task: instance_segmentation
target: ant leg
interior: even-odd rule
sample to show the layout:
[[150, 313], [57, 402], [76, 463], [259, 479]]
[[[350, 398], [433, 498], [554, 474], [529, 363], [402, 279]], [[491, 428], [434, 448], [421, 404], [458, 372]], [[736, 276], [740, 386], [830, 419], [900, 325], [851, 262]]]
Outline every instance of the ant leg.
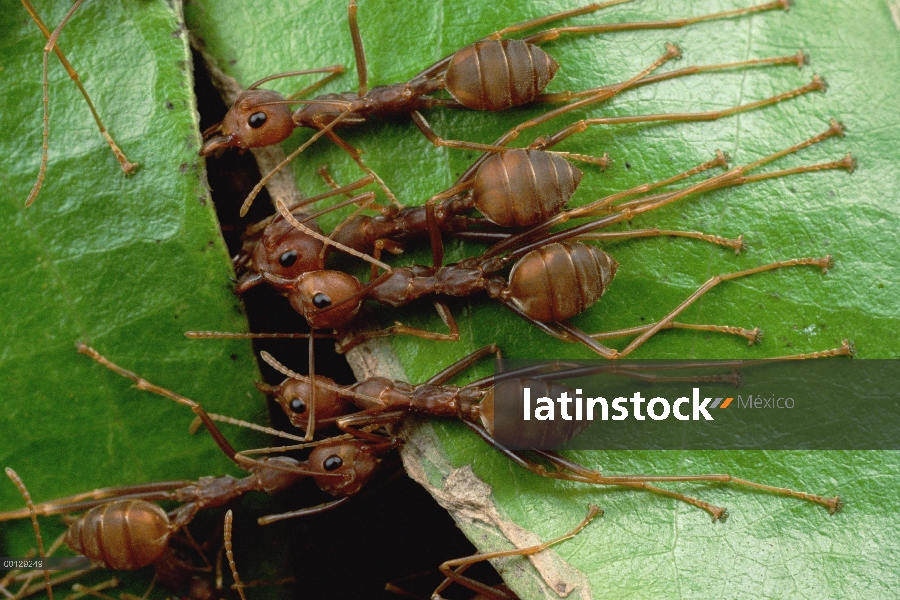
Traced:
[[348, 7], [348, 19], [355, 56], [359, 87], [358, 92], [359, 97], [365, 96], [368, 90], [367, 83], [367, 65], [364, 48], [357, 21], [357, 11], [356, 0], [350, 0]]
[[241, 207], [239, 213], [241, 217], [245, 216], [256, 197], [265, 185], [270, 180], [285, 166], [289, 163], [319, 138], [323, 135], [330, 135], [332, 128], [342, 121], [345, 116], [349, 115], [351, 111], [346, 110], [328, 124], [318, 129], [307, 141], [264, 176], [261, 180], [250, 192]]
[[[566, 223], [574, 213], [578, 217], [596, 216], [616, 211], [629, 203], [623, 203], [614, 207], [610, 206], [615, 202], [635, 195], [644, 194], [658, 188], [680, 181], [718, 166], [724, 168], [728, 167], [728, 156], [718, 150], [715, 158], [669, 178], [655, 182], [647, 183], [601, 198], [579, 208], [566, 210], [523, 233], [508, 236], [497, 243], [484, 254], [488, 257], [496, 255], [513, 246], [517, 245], [526, 239], [533, 237], [557, 224]], [[678, 192], [671, 192], [666, 195], [649, 197], [655, 201]], [[644, 204], [649, 198], [642, 198], [634, 202], [639, 205]], [[514, 238], [514, 242], [508, 241]]]
[[458, 583], [487, 598], [513, 599], [514, 597], [461, 574], [468, 568], [478, 562], [499, 558], [515, 556], [529, 556], [543, 551], [556, 544], [574, 537], [592, 521], [594, 517], [604, 514], [600, 508], [592, 504], [589, 508], [588, 513], [584, 520], [572, 530], [563, 535], [543, 543], [529, 547], [485, 553], [480, 553], [462, 558], [445, 561], [438, 567], [446, 578], [432, 593], [432, 598], [436, 600], [441, 598], [440, 593], [453, 582]]
[[[72, 586], [73, 593], [66, 596], [64, 600], [79, 600], [86, 596], [92, 595], [102, 597], [106, 600], [114, 600], [110, 596], [100, 593], [102, 592], [116, 588], [120, 586], [120, 580], [114, 577], [106, 581], [90, 586], [85, 586], [79, 583], [74, 583]], [[55, 585], [70, 581], [96, 569], [103, 568], [98, 565], [92, 565], [89, 569], [67, 575], [61, 576], [55, 579], [51, 579], [51, 583]], [[26, 595], [32, 594], [31, 590], [27, 591]], [[123, 593], [121, 597], [127, 597]]]
[[[87, 510], [99, 505], [108, 503], [111, 498], [138, 498], [150, 501], [167, 500], [175, 499], [175, 491], [193, 484], [195, 482], [182, 480], [171, 481], [96, 489], [92, 491], [37, 504], [35, 508], [37, 514], [43, 516], [49, 516]], [[26, 508], [12, 511], [0, 512], [0, 521], [19, 519], [29, 517], [29, 512]]]
[[[498, 443], [482, 425], [467, 421], [463, 421], [466, 425], [502, 454], [521, 467], [543, 477], [599, 485], [615, 485], [640, 489], [679, 500], [706, 511], [712, 515], [714, 520], [727, 518], [727, 512], [724, 508], [715, 506], [699, 500], [695, 498], [660, 488], [643, 481], [612, 481], [607, 482], [600, 472], [591, 470], [566, 460], [560, 455], [547, 451], [533, 451], [550, 461], [556, 470], [550, 471], [545, 467], [525, 457], [521, 453], [513, 451]], [[664, 478], [655, 479], [651, 481], [668, 480]]]
[[327, 165], [322, 165], [317, 169], [316, 173], [321, 177], [326, 184], [334, 190], [338, 190], [341, 186], [333, 178], [329, 173]]
[[[373, 246], [373, 253], [372, 255], [375, 260], [380, 261], [382, 251], [386, 251], [392, 254], [397, 255], [401, 254], [406, 250], [403, 245], [388, 238], [382, 238], [375, 240]], [[370, 272], [369, 283], [378, 277], [378, 267], [374, 262], [370, 266]], [[333, 231], [330, 237], [337, 235]]]
[[84, 0], [77, 0], [55, 30], [51, 33], [34, 8], [29, 0], [22, 0], [23, 5], [48, 41], [43, 51], [43, 69], [42, 73], [43, 101], [43, 132], [42, 159], [38, 177], [24, 205], [29, 207], [38, 195], [42, 187], [47, 167], [49, 140], [49, 53], [52, 49], [86, 101], [101, 134], [109, 145], [125, 174], [129, 175], [133, 173], [139, 165], [129, 161], [108, 132], [82, 83], [78, 74], [69, 62], [57, 44], [57, 40], [63, 28]]
[[[421, 114], [417, 111], [413, 111], [410, 115], [417, 126], [433, 145], [486, 152], [499, 152], [504, 150], [506, 145], [517, 137], [521, 129], [531, 127], [533, 122], [538, 120], [533, 119], [518, 126], [500, 138], [495, 145], [487, 145], [470, 142], [442, 139], [436, 134]], [[561, 112], [566, 112], [586, 104], [598, 102], [614, 95], [648, 75], [660, 67], [669, 60], [680, 57], [680, 51], [678, 47], [672, 44], [667, 44], [665, 53], [650, 65], [632, 78], [608, 92], [600, 92], [589, 99], [567, 105]], [[557, 113], [561, 109], [550, 111], [554, 117]]]
[[474, 351], [431, 377], [425, 383], [429, 385], [442, 385], [460, 373], [466, 370], [479, 361], [489, 355], [493, 354], [497, 360], [502, 359], [502, 354], [499, 348], [496, 344], [490, 344]]
[[[503, 252], [510, 251], [500, 262], [508, 262], [522, 256], [536, 247], [547, 244], [568, 239], [603, 228], [616, 223], [631, 220], [635, 215], [651, 211], [696, 193], [711, 191], [743, 184], [748, 182], [784, 176], [797, 173], [833, 169], [842, 169], [852, 172], [856, 163], [849, 154], [840, 160], [779, 171], [756, 176], [745, 176], [746, 171], [788, 153], [797, 147], [805, 147], [810, 140], [759, 160], [748, 165], [742, 166], [679, 190], [626, 203], [631, 206], [618, 205], [615, 209], [619, 212], [562, 231], [534, 239], [535, 234], [545, 231], [555, 225], [564, 223], [570, 219], [594, 214], [598, 207], [608, 205], [607, 199], [601, 199], [578, 208], [567, 210], [522, 234], [513, 236], [491, 247], [483, 255], [483, 259], [494, 257]], [[817, 141], [825, 139], [829, 131], [810, 139]]]
[[230, 509], [225, 513], [224, 526], [224, 543], [226, 555], [233, 578], [241, 600], [247, 600], [244, 592], [244, 588], [238, 573], [234, 559], [232, 543], [232, 536], [233, 514]]
[[611, 358], [617, 359], [626, 356], [640, 346], [664, 327], [700, 297], [715, 286], [722, 282], [744, 277], [766, 271], [795, 266], [807, 265], [821, 267], [825, 273], [831, 264], [831, 255], [819, 258], [801, 258], [775, 262], [765, 265], [713, 277], [700, 287], [688, 298], [674, 309], [665, 317], [644, 332], [621, 351], [615, 351]]
[[506, 35], [544, 25], [553, 22], [580, 15], [587, 14], [606, 8], [632, 1], [630, 0], [612, 0], [604, 3], [596, 3], [577, 8], [559, 12], [509, 26], [486, 36], [478, 41], [487, 40], [494, 40], [499, 39]]
[[[694, 74], [742, 68], [778, 65], [796, 65], [801, 68], [809, 59], [801, 51], [793, 55], [700, 66], [693, 66], [655, 75], [639, 76], [618, 84], [607, 85], [576, 92], [567, 91], [543, 94], [535, 98], [534, 102], [551, 103], [566, 102], [570, 103], [552, 110], [516, 127], [500, 139], [507, 143], [516, 139], [522, 130], [530, 128], [578, 108], [605, 101], [625, 91], [658, 82]], [[543, 149], [560, 141], [553, 141], [540, 137], [530, 147], [537, 147]], [[581, 98], [573, 103], [569, 101]]]
[[[5, 471], [7, 475], [14, 483], [25, 501], [29, 515], [31, 519], [38, 547], [38, 552], [41, 559], [44, 559], [46, 556], [38, 522], [34, 504], [28, 491], [22, 480], [12, 468], [7, 467]], [[46, 588], [49, 600], [53, 600], [53, 596], [49, 572], [45, 567], [43, 571]]]
[[538, 44], [555, 39], [564, 34], [575, 35], [637, 30], [658, 29], [675, 29], [706, 21], [727, 18], [771, 10], [780, 8], [786, 11], [789, 10], [790, 4], [789, 0], [777, 0], [748, 7], [699, 16], [668, 21], [641, 22], [559, 27], [533, 34], [522, 39], [524, 43]]
[[[116, 585], [108, 586], [101, 585], [97, 586], [86, 586], [77, 583], [72, 585], [72, 590], [76, 593], [65, 597], [65, 600], [73, 600], [76, 598], [81, 598], [87, 596], [91, 596], [103, 600], [116, 600], [115, 598], [103, 592], [103, 591], [112, 587], [117, 587], [119, 583], [115, 578], [112, 582]], [[156, 574], [151, 581], [150, 589], [151, 591], [156, 581]], [[145, 597], [139, 598], [131, 596], [129, 600], [145, 600]], [[128, 598], [130, 597], [123, 593], [120, 598]]]
[[[352, 195], [347, 192], [349, 187], [357, 184], [351, 184], [347, 186], [340, 186], [329, 173], [327, 165], [322, 165], [317, 171], [317, 173], [329, 187], [333, 189], [334, 193], [343, 193], [349, 197]], [[396, 212], [396, 207], [389, 207], [372, 202], [366, 206], [385, 215], [390, 215]], [[362, 181], [366, 181], [366, 185], [375, 181], [374, 175], [368, 175], [355, 183], [360, 184], [358, 187], [363, 187]], [[356, 186], [351, 189], [358, 189]]]
[[635, 238], [644, 238], [664, 236], [692, 238], [731, 248], [735, 250], [735, 254], [739, 254], [744, 247], [743, 237], [742, 235], [735, 239], [731, 239], [699, 232], [674, 230], [662, 230], [657, 228], [615, 232], [595, 232], [571, 238], [575, 240], [587, 240], [604, 241]]
[[[759, 328], [757, 327], [751, 330], [740, 327], [683, 323], [673, 321], [664, 325], [663, 329], [679, 329], [723, 333], [743, 337], [748, 340], [748, 345], [752, 345], [760, 340], [762, 336]], [[589, 334], [590, 337], [596, 340], [602, 340], [635, 335], [643, 333], [655, 325], [654, 324], [640, 326], [618, 330]]]
[[333, 131], [329, 130], [327, 134], [330, 139], [349, 154], [363, 172], [373, 177], [375, 181], [382, 189], [391, 201], [399, 210], [404, 207], [397, 198], [380, 177], [369, 167], [362, 161], [361, 152], [357, 149], [338, 136]]
[[[643, 487], [644, 482], [723, 482], [752, 488], [823, 505], [831, 515], [841, 510], [843, 503], [838, 496], [827, 498], [819, 495], [761, 483], [732, 476], [728, 474], [713, 474], [666, 476], [631, 475], [611, 476], [605, 476], [598, 471], [586, 468], [554, 452], [546, 451], [536, 451], [537, 454], [550, 461], [556, 468], [571, 471], [579, 477], [599, 485], [627, 485], [638, 484], [633, 487]], [[547, 476], [554, 477], [553, 473]]]
[[392, 443], [394, 439], [388, 436], [376, 434], [362, 428], [372, 426], [380, 427], [399, 422], [410, 414], [408, 410], [397, 409], [387, 406], [379, 406], [341, 417], [336, 420], [336, 425], [344, 432], [351, 435], [355, 439], [361, 439], [379, 444]]
[[[815, 172], [827, 170], [844, 170], [852, 174], [856, 167], [856, 160], [849, 152], [842, 159], [770, 172], [761, 174], [726, 179], [706, 191], [725, 188], [797, 174]], [[670, 192], [668, 193], [658, 194], [625, 202], [612, 207], [606, 207], [606, 212], [623, 212], [637, 208], [644, 212], [644, 208], [652, 211], [660, 202], [664, 204], [669, 202], [678, 192]], [[590, 216], [594, 216], [597, 211], [592, 211]]]
[[[800, 50], [796, 54], [777, 57], [764, 58], [709, 65], [695, 65], [667, 72], [647, 76], [628, 85], [626, 89], [632, 89], [685, 76], [713, 72], [769, 66], [793, 65], [801, 68], [809, 62], [809, 56]], [[605, 85], [577, 92], [562, 92], [541, 94], [533, 102], [567, 102], [574, 99], [589, 97], [605, 92], [619, 90], [622, 83]]]
[[[596, 353], [608, 359], [620, 358], [621, 354], [616, 350], [600, 343], [598, 341], [637, 334], [643, 334], [652, 329], [658, 327], [654, 332], [664, 329], [685, 329], [716, 332], [741, 336], [748, 340], [748, 345], [752, 345], [761, 338], [759, 328], [748, 330], [743, 328], [730, 326], [704, 325], [687, 324], [673, 321], [664, 321], [632, 328], [591, 334], [587, 334], [578, 328], [567, 322], [546, 323], [534, 320], [511, 303], [503, 303], [521, 317], [555, 338], [568, 342], [580, 342]], [[838, 355], [846, 355], [844, 351], [839, 351]]]
[[[739, 113], [757, 109], [815, 91], [825, 91], [827, 86], [824, 80], [816, 74], [810, 83], [799, 88], [761, 100], [721, 110], [695, 113], [676, 113], [614, 117], [601, 117], [585, 119], [572, 124], [545, 139], [542, 143], [554, 145], [574, 134], [584, 131], [586, 127], [596, 125], [614, 125], [634, 123], [657, 122], [698, 122], [715, 120]], [[576, 102], [561, 108], [570, 109], [580, 104]]]
[[434, 306], [442, 321], [448, 326], [450, 333], [444, 334], [411, 327], [398, 322], [390, 327], [375, 331], [361, 333], [347, 341], [339, 344], [337, 351], [341, 353], [345, 353], [361, 343], [369, 339], [394, 335], [409, 335], [437, 341], [459, 341], [459, 327], [448, 307], [443, 302], [433, 299]]
[[188, 407], [200, 418], [218, 446], [232, 462], [241, 467], [248, 470], [259, 467], [268, 469], [285, 470], [293, 473], [311, 475], [322, 475], [321, 474], [299, 469], [275, 467], [238, 454], [200, 404], [194, 401], [152, 383], [132, 372], [112, 362], [84, 343], [78, 343], [77, 348], [79, 352], [88, 356], [105, 367], [118, 374], [133, 381], [135, 388], [153, 393], [171, 400]]

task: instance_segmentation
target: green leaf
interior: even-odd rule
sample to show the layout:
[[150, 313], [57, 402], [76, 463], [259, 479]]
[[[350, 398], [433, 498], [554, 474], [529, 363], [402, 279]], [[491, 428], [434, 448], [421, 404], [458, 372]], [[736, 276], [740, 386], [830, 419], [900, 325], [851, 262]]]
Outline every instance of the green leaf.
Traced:
[[[38, 500], [103, 485], [208, 474], [219, 455], [206, 438], [187, 440], [208, 450], [208, 459], [175, 467], [176, 453], [148, 433], [159, 428], [162, 440], [183, 439], [181, 408], [127, 389], [127, 384], [71, 351], [75, 339], [86, 339], [115, 360], [216, 410], [236, 415], [262, 405], [245, 402], [253, 369], [247, 345], [189, 344], [179, 337], [184, 329], [236, 328], [224, 253], [204, 249], [213, 219], [199, 208], [206, 192], [179, 170], [195, 171], [196, 130], [174, 131], [174, 123], [190, 118], [189, 86], [185, 75], [156, 80], [188, 59], [171, 14], [157, 32], [127, 52], [129, 30], [149, 28], [133, 15], [168, 13], [162, 3], [87, 3], [60, 40], [92, 92], [111, 132], [143, 170], [124, 180], [74, 89], [51, 56], [56, 114], [74, 122], [54, 124], [48, 183], [34, 208], [20, 207], [36, 173], [40, 142], [39, 65], [43, 39], [18, 6], [8, 1], [3, 33], [4, 89], [3, 179], [8, 193], [2, 205], [13, 220], [6, 253], [3, 392], [9, 407], [4, 463], [18, 468]], [[849, 5], [831, 0], [806, 0], [791, 9], [676, 31], [565, 38], [544, 46], [563, 66], [550, 90], [575, 90], [623, 80], [653, 61], [667, 40], [683, 46], [683, 64], [706, 64], [806, 50], [832, 87], [828, 94], [800, 98], [766, 110], [704, 124], [630, 126], [592, 130], [568, 140], [561, 149], [594, 155], [608, 150], [615, 162], [605, 174], [588, 168], [574, 204], [686, 169], [722, 149], [744, 164], [824, 130], [831, 116], [846, 122], [849, 135], [778, 163], [788, 167], [855, 153], [859, 172], [809, 174], [704, 195], [637, 219], [633, 225], [696, 229], [727, 236], [745, 235], [749, 250], [738, 257], [700, 243], [663, 239], [609, 245], [622, 267], [605, 299], [574, 322], [587, 331], [628, 327], [659, 318], [711, 275], [796, 256], [834, 254], [837, 266], [826, 276], [809, 269], [764, 274], [714, 290], [684, 315], [685, 320], [762, 327], [768, 334], [761, 345], [749, 349], [738, 340], [676, 332], [661, 334], [634, 354], [644, 358], [758, 357], [829, 348], [849, 336], [865, 359], [897, 356], [897, 249], [897, 33], [885, 3], [865, 0]], [[790, 500], [724, 487], [678, 486], [732, 510], [729, 522], [715, 525], [695, 509], [645, 494], [549, 482], [520, 471], [454, 423], [436, 427], [443, 448], [427, 447], [454, 468], [468, 463], [490, 486], [501, 515], [546, 539], [573, 527], [593, 501], [607, 512], [577, 539], [557, 547], [560, 555], [589, 577], [594, 597], [888, 596], [897, 582], [897, 514], [889, 492], [897, 487], [898, 459], [889, 452], [580, 453], [577, 460], [610, 473], [668, 473], [726, 472], [774, 484], [845, 497], [849, 505], [838, 517]], [[222, 67], [244, 85], [273, 72], [353, 61], [343, 2], [304, 6], [282, 0], [260, 3], [221, 0], [192, 2], [188, 19]], [[455, 0], [411, 6], [362, 0], [359, 15], [373, 85], [405, 80], [444, 55], [499, 27], [571, 6], [558, 2], [476, 5]], [[419, 381], [475, 348], [493, 341], [514, 357], [588, 356], [583, 348], [557, 343], [482, 298], [454, 305], [464, 339], [455, 345], [401, 338], [392, 343], [411, 381]], [[404, 119], [371, 125], [346, 135], [404, 203], [418, 203], [449, 184], [473, 158], [471, 154], [434, 148]], [[710, 110], [760, 98], [805, 84], [812, 70], [770, 69], [700, 76], [641, 89], [574, 116]], [[434, 110], [427, 117], [441, 136], [486, 142], [541, 109], [495, 114]], [[638, 2], [574, 20], [580, 23], [668, 18], [742, 6], [738, 0], [695, 2]], [[359, 177], [355, 166], [340, 152], [320, 142], [293, 166], [304, 191], [324, 191], [313, 170], [324, 162], [343, 183]], [[435, 329], [442, 326], [425, 308], [402, 311], [402, 321]], [[167, 45], [172, 53], [150, 61], [142, 51]], [[470, 245], [453, 244], [448, 261], [475, 251]], [[347, 75], [327, 90], [355, 89], [355, 78]], [[21, 504], [10, 485], [2, 498], [4, 508]], [[172, 409], [150, 428], [146, 419], [164, 408]], [[60, 4], [45, 21], [57, 23], [67, 7]], [[223, 369], [230, 352], [237, 356], [238, 369]], [[105, 398], [100, 405], [76, 402], [85, 397]], [[217, 317], [209, 310], [214, 301], [226, 307]], [[418, 251], [407, 260], [425, 262], [428, 253]], [[384, 310], [380, 318], [391, 323], [398, 313]], [[154, 149], [132, 150], [146, 140]], [[137, 410], [138, 423], [123, 420]], [[293, 81], [271, 86], [291, 90]]]
[[[624, 80], [650, 63], [670, 40], [683, 48], [682, 66], [809, 52], [814, 65], [801, 71], [783, 67], [708, 74], [641, 88], [603, 106], [578, 112], [537, 134], [587, 116], [716, 110], [803, 86], [816, 71], [832, 85], [827, 95], [810, 95], [758, 111], [703, 124], [633, 125], [593, 129], [569, 139], [560, 149], [594, 155], [608, 150], [615, 163], [605, 174], [588, 167], [573, 204], [673, 174], [712, 157], [716, 148], [728, 152], [736, 164], [748, 163], [820, 132], [832, 117], [845, 122], [849, 134], [775, 163], [775, 169], [839, 158], [850, 150], [860, 163], [857, 173], [812, 173], [706, 194], [635, 219], [633, 226], [655, 226], [745, 237], [749, 249], [737, 258], [722, 249], [675, 238], [616, 243], [608, 247], [622, 266], [604, 300], [574, 321], [587, 332], [635, 326], [660, 318], [711, 276], [791, 257], [833, 254], [836, 266], [827, 274], [800, 268], [758, 275], [714, 289], [684, 314], [685, 321], [761, 327], [767, 334], [761, 345], [749, 348], [739, 340], [680, 331], [660, 334], [632, 355], [644, 358], [750, 358], [822, 350], [852, 338], [861, 358], [889, 358], [900, 350], [890, 331], [897, 331], [897, 113], [898, 34], [885, 3], [874, 0], [848, 4], [830, 0], [804, 0], [790, 10], [692, 26], [688, 29], [561, 38], [544, 46], [562, 66], [549, 91], [576, 90]], [[841, 494], [848, 502], [845, 512], [830, 518], [822, 509], [787, 499], [720, 486], [672, 486], [730, 508], [733, 517], [725, 524], [711, 524], [701, 511], [650, 495], [550, 482], [518, 470], [456, 423], [437, 424], [438, 448], [425, 444], [426, 459], [406, 463], [427, 472], [439, 496], [449, 469], [469, 464], [493, 489], [493, 498], [503, 516], [546, 539], [567, 530], [581, 518], [589, 501], [602, 505], [607, 514], [574, 541], [558, 546], [558, 552], [589, 577], [594, 597], [858, 597], [888, 594], [897, 584], [898, 542], [887, 533], [899, 525], [888, 491], [896, 487], [900, 465], [894, 452], [581, 452], [576, 459], [606, 472], [675, 474], [721, 472], [825, 494]], [[353, 55], [343, 3], [297, 5], [293, 2], [259, 4], [235, 0], [192, 3], [187, 18], [219, 65], [244, 85], [271, 73], [336, 63], [353, 66]], [[370, 86], [405, 80], [435, 61], [496, 28], [580, 4], [576, 2], [474, 3], [451, 0], [411, 5], [362, 0], [358, 16], [367, 54]], [[453, 345], [400, 337], [391, 342], [411, 382], [420, 381], [483, 344], [497, 342], [509, 357], [588, 357], [584, 348], [556, 342], [482, 298], [454, 304], [464, 339]], [[419, 203], [451, 182], [474, 159], [471, 153], [433, 148], [407, 121], [398, 118], [342, 133], [405, 204]], [[543, 110], [537, 107], [498, 114], [433, 109], [426, 116], [440, 136], [483, 142]], [[668, 19], [745, 6], [746, 1], [636, 2], [572, 20], [578, 23]], [[300, 187], [310, 194], [325, 190], [313, 168], [326, 163], [340, 182], [358, 178], [356, 167], [337, 149], [320, 142], [293, 164]], [[377, 311], [380, 318], [441, 330], [443, 326], [425, 308]], [[519, 594], [538, 594], [518, 571], [509, 570], [507, 578]], [[352, 72], [325, 88], [328, 92], [356, 89]], [[448, 262], [475, 251], [470, 245], [450, 243]], [[266, 84], [283, 91], [298, 89], [302, 83], [291, 80]], [[427, 252], [410, 252], [404, 260], [426, 262]], [[235, 28], [234, 16], [251, 12], [254, 18]], [[305, 132], [285, 143], [289, 151], [309, 136]]]
[[[131, 383], [76, 352], [75, 342], [88, 342], [112, 360], [215, 411], [254, 421], [264, 420], [264, 400], [251, 386], [258, 373], [249, 344], [239, 341], [209, 343], [186, 340], [183, 333], [189, 329], [246, 330], [241, 304], [230, 291], [232, 272], [207, 189], [203, 162], [197, 155], [200, 143], [186, 30], [178, 3], [117, 1], [86, 2], [64, 30], [58, 42], [78, 72], [111, 134], [140, 170], [126, 178], [95, 125], [83, 99], [54, 55], [50, 56], [50, 132], [49, 165], [41, 194], [29, 209], [23, 205], [38, 173], [41, 150], [41, 51], [47, 41], [18, 0], [0, 2], [0, 69], [3, 73], [0, 107], [5, 125], [0, 142], [1, 217], [6, 231], [0, 246], [5, 272], [0, 288], [0, 395], [3, 399], [0, 464], [16, 469], [37, 503], [101, 487], [233, 473], [241, 474], [205, 434], [189, 436], [190, 410], [166, 399], [129, 388]], [[30, 523], [2, 523], [3, 555], [20, 556], [36, 545]], [[44, 21], [53, 29], [72, 5], [68, 2], [35, 2]], [[0, 509], [11, 510], [25, 505], [13, 484], [0, 482]], [[227, 434], [239, 448], [259, 446], [265, 438], [242, 431]], [[46, 544], [62, 530], [59, 519], [42, 519]], [[129, 591], [143, 594], [146, 579]]]

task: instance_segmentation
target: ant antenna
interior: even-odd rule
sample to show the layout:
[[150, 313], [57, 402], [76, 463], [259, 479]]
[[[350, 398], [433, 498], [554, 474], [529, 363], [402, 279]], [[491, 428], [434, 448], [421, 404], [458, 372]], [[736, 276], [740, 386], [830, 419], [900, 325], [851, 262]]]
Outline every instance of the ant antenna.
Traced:
[[[328, 133], [348, 115], [353, 111], [349, 107], [327, 125], [317, 131], [303, 144], [263, 177], [257, 185], [252, 190], [245, 200], [239, 212], [240, 217], [244, 217], [247, 213], [254, 200], [266, 183], [285, 166], [289, 163], [319, 138]], [[343, 103], [344, 107], [348, 104]]]
[[232, 573], [236, 588], [242, 600], [247, 600], [243, 590], [243, 584], [240, 579], [233, 556], [232, 536], [233, 514], [230, 509], [225, 513], [224, 528], [224, 543], [227, 559]]
[[282, 200], [276, 200], [276, 208], [287, 221], [297, 229], [326, 244], [334, 247], [346, 253], [366, 261], [379, 267], [389, 272], [393, 270], [390, 266], [368, 255], [355, 250], [346, 246], [312, 230], [295, 218], [290, 212]]
[[311, 337], [318, 339], [334, 339], [338, 337], [335, 333], [279, 333], [275, 332], [249, 333], [226, 332], [212, 331], [187, 331], [183, 334], [188, 338], [193, 339], [305, 339]]
[[306, 380], [306, 377], [288, 368], [277, 360], [272, 355], [265, 351], [261, 351], [260, 355], [263, 360], [273, 368], [287, 377], [300, 380]]

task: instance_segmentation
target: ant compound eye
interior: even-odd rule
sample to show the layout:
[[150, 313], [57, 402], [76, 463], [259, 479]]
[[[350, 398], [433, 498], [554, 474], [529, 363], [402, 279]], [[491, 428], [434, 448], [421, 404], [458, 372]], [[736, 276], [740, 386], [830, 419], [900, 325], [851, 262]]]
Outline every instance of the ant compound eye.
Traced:
[[267, 116], [265, 112], [256, 112], [249, 117], [248, 122], [251, 128], [256, 129], [260, 128], [265, 124], [267, 120]]
[[332, 302], [331, 298], [325, 293], [319, 292], [314, 295], [312, 301], [314, 306], [318, 309], [323, 309], [327, 308], [331, 306]]
[[303, 414], [306, 410], [306, 405], [304, 401], [300, 398], [295, 398], [290, 401], [290, 407], [291, 411], [298, 414]]
[[298, 258], [298, 253], [294, 250], [290, 250], [283, 253], [279, 258], [279, 263], [282, 267], [287, 268], [293, 266], [296, 262]]
[[325, 459], [323, 466], [326, 471], [333, 471], [339, 468], [343, 465], [343, 461], [341, 457], [337, 455], [332, 455]]

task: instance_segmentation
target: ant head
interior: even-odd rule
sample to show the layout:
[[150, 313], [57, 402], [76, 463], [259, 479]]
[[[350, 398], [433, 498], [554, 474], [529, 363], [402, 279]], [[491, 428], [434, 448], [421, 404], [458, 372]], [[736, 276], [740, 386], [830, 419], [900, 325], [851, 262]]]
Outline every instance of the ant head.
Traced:
[[322, 490], [334, 496], [348, 496], [356, 493], [367, 483], [380, 461], [367, 447], [366, 443], [356, 440], [320, 445], [313, 449], [308, 458], [308, 464], [311, 469], [331, 474], [342, 474], [343, 478], [331, 477], [313, 477]]
[[333, 329], [343, 327], [354, 317], [362, 305], [361, 286], [358, 280], [351, 275], [337, 271], [320, 270], [304, 274], [288, 296], [291, 305], [306, 318], [310, 326], [316, 329]]
[[[308, 410], [311, 397], [311, 387], [309, 381], [289, 378], [275, 389], [275, 398], [290, 421], [295, 426], [305, 431], [308, 423]], [[316, 430], [322, 425], [320, 421], [333, 419], [347, 413], [350, 406], [349, 402], [332, 389], [317, 385], [316, 389], [315, 404]], [[316, 381], [335, 386], [332, 379], [316, 375]]]
[[295, 125], [292, 119], [292, 112], [284, 97], [280, 94], [272, 90], [251, 89], [242, 93], [229, 110], [218, 128], [218, 132], [206, 140], [200, 152], [202, 157], [222, 148], [235, 147], [244, 149], [276, 144], [286, 139], [294, 129]]
[[[324, 265], [320, 257], [324, 244], [315, 238], [295, 228], [282, 217], [278, 217], [266, 227], [252, 254], [253, 269], [270, 283], [283, 289], [283, 285], [278, 285], [278, 280], [294, 280], [304, 273], [322, 269]], [[237, 290], [239, 293], [252, 286], [251, 279], [254, 283], [262, 280], [254, 274], [249, 274], [239, 282]], [[318, 234], [322, 232], [313, 220], [306, 225]], [[247, 279], [246, 287], [240, 284]]]

